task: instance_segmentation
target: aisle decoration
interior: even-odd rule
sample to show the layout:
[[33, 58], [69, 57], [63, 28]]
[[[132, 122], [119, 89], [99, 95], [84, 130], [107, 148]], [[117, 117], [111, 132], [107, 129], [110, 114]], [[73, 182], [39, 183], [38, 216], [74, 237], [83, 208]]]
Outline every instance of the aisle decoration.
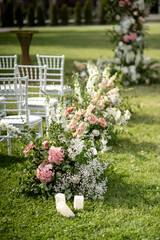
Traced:
[[90, 62], [88, 62], [85, 69], [82, 70], [85, 72], [85, 81], [81, 76], [81, 72], [74, 74], [74, 90], [73, 107], [66, 109], [67, 117], [69, 121], [69, 127], [72, 131], [73, 138], [81, 134], [88, 136], [93, 139], [94, 145], [98, 151], [100, 151], [103, 153], [111, 149], [110, 143], [113, 139], [118, 133], [118, 129], [116, 126], [126, 126], [131, 115], [131, 108], [127, 99], [121, 96], [123, 90], [119, 83], [121, 78], [121, 76], [118, 72], [113, 75], [110, 74], [110, 67], [100, 68], [94, 64]]
[[[76, 195], [82, 195], [86, 198], [97, 199], [103, 199], [107, 189], [107, 181], [108, 161], [103, 159], [103, 155], [99, 154], [98, 151], [104, 153], [111, 149], [110, 142], [118, 132], [115, 126], [126, 125], [131, 115], [129, 110], [127, 109], [128, 103], [120, 96], [121, 92], [119, 85], [119, 74], [110, 75], [110, 69], [106, 68], [102, 71], [92, 63], [88, 63], [85, 79], [81, 78], [78, 73], [74, 75], [74, 89], [72, 106], [66, 109], [63, 104], [59, 104], [56, 110], [56, 119], [54, 108], [48, 105], [48, 122], [47, 137], [42, 139], [35, 139], [34, 136], [27, 141], [29, 142], [24, 151], [25, 156], [28, 159], [26, 167], [24, 170], [24, 177], [21, 182], [21, 188], [24, 193], [33, 195], [37, 195], [41, 194], [46, 197], [52, 198], [57, 193], [64, 193], [67, 199], [73, 198]], [[64, 205], [60, 207], [65, 208]]]
[[[114, 1], [114, 2], [110, 0], [112, 5], [114, 5], [113, 9], [114, 9], [115, 18], [118, 24], [110, 34], [112, 42], [115, 42], [116, 46], [114, 52], [115, 54], [114, 61], [109, 62], [111, 65], [115, 72], [120, 71], [123, 73], [122, 78], [122, 83], [126, 86], [135, 84], [139, 84], [146, 83], [146, 84], [158, 82], [159, 80], [159, 72], [158, 67], [160, 67], [160, 64], [157, 63], [144, 55], [144, 51], [147, 46], [147, 43], [144, 38], [146, 34], [147, 28], [144, 24], [145, 18], [148, 14], [145, 9], [145, 5], [144, 0], [130, 0]], [[108, 61], [103, 60], [103, 64], [109, 63]]]
[[83, 195], [87, 198], [97, 199], [103, 199], [104, 196], [107, 190], [107, 182], [108, 160], [102, 160], [101, 157], [97, 155], [96, 149], [94, 148], [92, 140], [88, 139], [86, 140], [79, 137], [76, 138], [72, 136], [72, 132], [67, 125], [68, 122], [62, 117], [66, 117], [66, 111], [64, 107], [60, 106], [57, 113], [57, 122], [53, 121], [52, 116], [50, 118], [49, 137], [45, 139], [38, 139], [32, 138], [26, 147], [24, 153], [27, 158], [26, 165], [23, 176], [20, 183], [21, 190], [24, 194], [35, 195], [41, 195], [48, 198], [53, 198], [56, 193], [64, 193], [67, 199], [73, 198], [74, 195]]

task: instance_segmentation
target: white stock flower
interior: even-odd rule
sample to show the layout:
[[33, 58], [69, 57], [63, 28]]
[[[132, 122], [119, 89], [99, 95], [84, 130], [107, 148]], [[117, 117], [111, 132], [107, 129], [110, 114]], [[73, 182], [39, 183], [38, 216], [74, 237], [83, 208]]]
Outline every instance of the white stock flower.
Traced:
[[82, 152], [84, 148], [84, 141], [79, 138], [73, 138], [70, 142], [69, 149], [68, 147], [69, 158], [70, 156], [73, 161], [74, 159], [74, 158]]

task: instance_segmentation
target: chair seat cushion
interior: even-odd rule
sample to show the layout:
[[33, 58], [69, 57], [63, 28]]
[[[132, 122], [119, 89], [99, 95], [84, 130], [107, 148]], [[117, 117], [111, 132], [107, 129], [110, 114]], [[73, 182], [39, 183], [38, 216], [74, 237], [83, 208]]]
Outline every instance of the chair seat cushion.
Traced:
[[[0, 123], [4, 123], [14, 125], [14, 126], [18, 125], [22, 125], [26, 124], [26, 116], [24, 115], [12, 115], [14, 116], [9, 116], [5, 117], [0, 120]], [[40, 116], [30, 115], [29, 118], [29, 123], [32, 124], [37, 123], [42, 121], [42, 118]]]
[[[61, 85], [46, 85], [46, 91], [56, 91], [61, 92], [62, 88]], [[69, 92], [73, 90], [68, 86], [64, 85], [63, 88], [63, 92]]]
[[[38, 106], [36, 107], [41, 106], [43, 107], [44, 106], [45, 108], [46, 104], [46, 98], [44, 97], [31, 97], [33, 98], [28, 98], [28, 106]], [[50, 104], [53, 105], [58, 104], [58, 100], [55, 98], [50, 98]]]

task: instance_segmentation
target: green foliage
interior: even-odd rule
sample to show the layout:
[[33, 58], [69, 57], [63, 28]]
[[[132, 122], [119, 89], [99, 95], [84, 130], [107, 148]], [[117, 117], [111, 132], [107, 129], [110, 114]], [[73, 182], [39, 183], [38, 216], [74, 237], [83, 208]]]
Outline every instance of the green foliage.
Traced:
[[56, 26], [58, 23], [58, 12], [57, 5], [56, 4], [52, 4], [50, 12], [50, 22], [51, 26]]
[[20, 4], [18, 5], [17, 6], [15, 10], [15, 18], [17, 25], [19, 28], [23, 27], [23, 12]]
[[44, 26], [45, 25], [44, 12], [41, 6], [38, 6], [36, 10], [36, 14], [37, 24], [39, 26]]
[[92, 7], [90, 2], [88, 1], [86, 1], [83, 7], [83, 11], [85, 24], [91, 24], [92, 22]]
[[74, 10], [74, 14], [75, 24], [80, 25], [81, 23], [81, 17], [82, 19], [81, 12], [81, 6], [80, 2], [76, 2], [76, 4]]
[[60, 10], [61, 21], [62, 25], [67, 25], [68, 23], [68, 9], [67, 4], [63, 4]]
[[13, 14], [13, 5], [12, 1], [9, 0], [5, 3], [4, 10], [2, 18], [2, 26], [5, 27], [12, 27], [14, 25]]
[[29, 4], [27, 12], [27, 25], [30, 26], [34, 26], [34, 19], [35, 21], [34, 14], [34, 9], [32, 4]]

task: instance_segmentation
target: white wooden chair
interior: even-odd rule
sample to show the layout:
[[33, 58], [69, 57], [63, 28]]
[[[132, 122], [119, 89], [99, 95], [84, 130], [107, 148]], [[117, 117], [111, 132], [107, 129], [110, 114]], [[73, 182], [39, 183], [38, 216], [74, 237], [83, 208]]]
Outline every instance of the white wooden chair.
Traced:
[[13, 55], [15, 56], [0, 56], [0, 78], [7, 77], [14, 77], [15, 68], [15, 64], [17, 64], [17, 55]]
[[[41, 116], [29, 115], [28, 106], [28, 78], [15, 77], [16, 78], [5, 78], [0, 80], [1, 81], [0, 88], [0, 95], [5, 97], [5, 106], [6, 104], [5, 112], [5, 116], [3, 116], [0, 120], [0, 126], [4, 124], [11, 126], [9, 125], [11, 125], [19, 129], [19, 130], [23, 130], [26, 125], [30, 128], [34, 127], [38, 125], [38, 130], [39, 128], [38, 135], [39, 137], [43, 136], [42, 124], [42, 120]], [[0, 138], [2, 142], [5, 139], [9, 140], [8, 141], [8, 153], [11, 154], [11, 138], [13, 138], [12, 134], [1, 135], [1, 130], [0, 133]]]
[[[46, 98], [43, 93], [44, 92], [46, 92], [46, 82], [47, 66], [43, 66], [25, 65], [16, 65], [15, 68], [15, 75], [21, 77], [19, 76], [23, 77], [27, 76], [28, 78], [28, 109], [30, 110], [30, 114], [38, 115], [42, 117], [45, 117], [46, 121], [46, 124], [48, 124], [48, 120], [47, 107]], [[58, 100], [55, 98], [50, 98], [49, 101], [50, 101], [49, 104], [51, 106], [56, 107], [58, 103]]]
[[[17, 64], [17, 55], [12, 55], [14, 56], [0, 56], [0, 80], [1, 78], [10, 77], [14, 77], [15, 69], [15, 64]], [[3, 116], [5, 116], [5, 106], [4, 97], [0, 96], [0, 119]]]
[[66, 97], [66, 94], [69, 94], [69, 99], [64, 99], [64, 103], [66, 104], [71, 101], [72, 89], [68, 86], [64, 85], [64, 63], [65, 57], [64, 55], [60, 56], [55, 56], [41, 55], [37, 54], [36, 56], [37, 56], [38, 65], [41, 66], [47, 65], [47, 73], [46, 88], [46, 92], [50, 95], [58, 96], [62, 97]]

